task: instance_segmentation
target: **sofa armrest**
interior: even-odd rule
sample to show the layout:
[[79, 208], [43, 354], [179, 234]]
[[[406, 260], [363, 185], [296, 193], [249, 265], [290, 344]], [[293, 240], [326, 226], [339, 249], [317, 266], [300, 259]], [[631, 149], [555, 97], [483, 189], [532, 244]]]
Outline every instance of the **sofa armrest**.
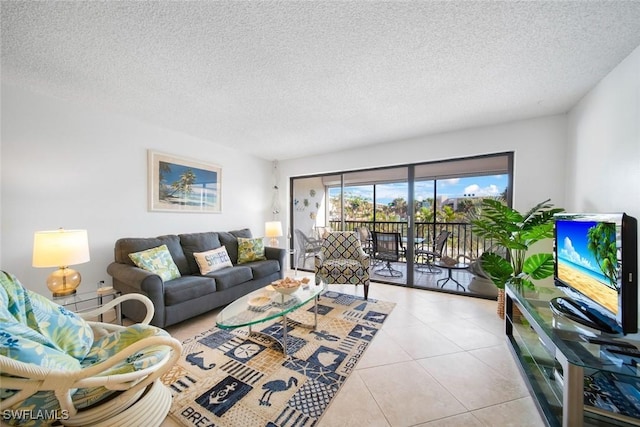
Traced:
[[[126, 264], [113, 262], [107, 268], [107, 272], [113, 277], [113, 287], [124, 294], [135, 293], [139, 293], [144, 295], [150, 299], [153, 304], [155, 310], [154, 319], [151, 323], [155, 325], [161, 325], [164, 320], [164, 310], [165, 306], [164, 299], [164, 284], [159, 275], [152, 273], [140, 268]], [[139, 322], [144, 314], [138, 318], [133, 319]], [[122, 313], [127, 314], [125, 309]]]
[[286, 261], [287, 251], [286, 249], [266, 246], [265, 249], [265, 256], [267, 259], [276, 260], [280, 263], [280, 279], [284, 278], [286, 267]]
[[[150, 272], [143, 269], [125, 264], [113, 262], [107, 267], [107, 272], [113, 277], [114, 281], [119, 281], [137, 292], [145, 295], [150, 298], [155, 305], [157, 297], [163, 299], [163, 281], [159, 275]], [[129, 293], [127, 290], [116, 287], [116, 289]]]

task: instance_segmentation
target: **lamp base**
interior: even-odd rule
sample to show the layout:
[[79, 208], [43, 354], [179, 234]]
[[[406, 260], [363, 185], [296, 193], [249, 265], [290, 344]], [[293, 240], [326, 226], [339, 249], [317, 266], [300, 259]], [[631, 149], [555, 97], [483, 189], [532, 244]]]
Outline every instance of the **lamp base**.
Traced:
[[81, 282], [81, 275], [76, 271], [67, 267], [61, 267], [49, 275], [46, 282], [47, 286], [52, 293], [54, 297], [60, 297], [74, 294]]
[[52, 295], [55, 298], [67, 296], [75, 294], [77, 291], [76, 289], [72, 289], [72, 290], [65, 292], [53, 292]]
[[276, 237], [272, 237], [269, 242], [269, 245], [272, 247], [277, 247], [279, 246], [279, 242], [277, 238]]

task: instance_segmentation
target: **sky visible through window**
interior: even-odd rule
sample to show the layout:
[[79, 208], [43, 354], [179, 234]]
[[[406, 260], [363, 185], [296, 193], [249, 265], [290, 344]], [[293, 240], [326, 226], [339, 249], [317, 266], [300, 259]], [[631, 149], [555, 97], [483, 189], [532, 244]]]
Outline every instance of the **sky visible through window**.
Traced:
[[[437, 180], [439, 199], [448, 198], [477, 197], [498, 197], [507, 189], [508, 174], [492, 175]], [[407, 200], [408, 186], [407, 182], [378, 184], [376, 190], [377, 202], [386, 204], [398, 198]], [[415, 181], [415, 200], [419, 201], [434, 197], [434, 181]], [[369, 185], [345, 187], [345, 195], [358, 196], [371, 201], [373, 196], [373, 186]], [[329, 188], [329, 197], [340, 195], [340, 187]]]

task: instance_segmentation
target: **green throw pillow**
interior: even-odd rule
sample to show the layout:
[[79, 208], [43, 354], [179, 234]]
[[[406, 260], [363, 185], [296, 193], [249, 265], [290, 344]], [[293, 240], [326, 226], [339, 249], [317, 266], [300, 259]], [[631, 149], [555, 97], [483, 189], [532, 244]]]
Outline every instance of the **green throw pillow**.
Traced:
[[163, 244], [163, 245], [143, 251], [129, 254], [130, 259], [134, 262], [136, 266], [143, 269], [159, 275], [164, 281], [175, 279], [181, 277], [180, 273], [175, 263], [172, 258], [167, 246]]
[[253, 261], [266, 260], [263, 238], [238, 238], [238, 264], [248, 263]]

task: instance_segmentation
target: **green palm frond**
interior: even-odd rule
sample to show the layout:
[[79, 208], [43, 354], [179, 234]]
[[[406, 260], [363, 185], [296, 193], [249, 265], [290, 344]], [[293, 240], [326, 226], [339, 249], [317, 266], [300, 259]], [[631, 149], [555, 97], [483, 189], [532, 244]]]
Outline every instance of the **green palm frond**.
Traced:
[[565, 210], [558, 208], [554, 208], [549, 199], [536, 204], [523, 215], [514, 209], [495, 199], [483, 199], [481, 206], [481, 211], [478, 217], [472, 221], [472, 230], [480, 237], [491, 240], [499, 246], [503, 247], [507, 255], [503, 257], [495, 253], [483, 255], [481, 259], [483, 269], [492, 279], [499, 288], [504, 288], [505, 284], [510, 281], [526, 287], [533, 287], [532, 280], [541, 280], [554, 274], [553, 254], [547, 253], [535, 254], [527, 257], [528, 249], [536, 242], [553, 237], [554, 223], [554, 215]]

